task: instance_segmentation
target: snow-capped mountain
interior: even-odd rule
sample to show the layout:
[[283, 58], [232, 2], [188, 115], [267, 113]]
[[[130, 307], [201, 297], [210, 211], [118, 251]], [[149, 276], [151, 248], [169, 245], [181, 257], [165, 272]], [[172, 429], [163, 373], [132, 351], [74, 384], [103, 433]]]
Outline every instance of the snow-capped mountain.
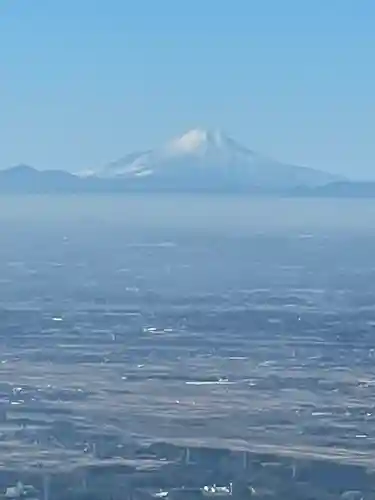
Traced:
[[111, 163], [96, 173], [99, 178], [120, 178], [140, 186], [164, 188], [209, 189], [245, 189], [252, 188], [285, 189], [301, 186], [315, 187], [339, 180], [336, 176], [314, 169], [285, 164], [273, 160], [244, 147], [220, 131], [210, 131], [199, 129], [194, 129], [179, 137], [173, 139], [160, 148], [130, 154], [121, 159]]

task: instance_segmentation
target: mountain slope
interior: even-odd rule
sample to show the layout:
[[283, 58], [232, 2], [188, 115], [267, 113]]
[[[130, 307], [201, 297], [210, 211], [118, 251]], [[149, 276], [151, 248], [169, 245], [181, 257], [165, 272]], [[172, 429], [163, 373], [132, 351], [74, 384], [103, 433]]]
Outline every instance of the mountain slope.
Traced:
[[244, 147], [229, 137], [219, 131], [210, 131], [195, 129], [170, 141], [160, 148], [131, 154], [117, 161], [113, 162], [97, 173], [100, 178], [116, 178], [126, 180], [132, 185], [148, 188], [156, 188], [196, 190], [238, 190], [267, 189], [271, 190], [290, 189], [301, 186], [312, 187], [321, 186], [341, 179], [336, 176], [314, 169], [285, 164], [272, 160]]

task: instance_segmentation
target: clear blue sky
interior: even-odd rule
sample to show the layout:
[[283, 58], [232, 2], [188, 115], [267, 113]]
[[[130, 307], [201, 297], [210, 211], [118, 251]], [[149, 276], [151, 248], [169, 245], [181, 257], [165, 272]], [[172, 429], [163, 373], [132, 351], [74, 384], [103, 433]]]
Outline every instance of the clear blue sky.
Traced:
[[375, 177], [375, 0], [135, 0], [0, 0], [0, 167], [6, 167], [23, 162], [41, 168], [66, 168], [72, 170], [96, 167], [134, 150], [156, 146], [170, 137], [196, 126], [221, 128], [248, 146], [282, 160], [361, 177]]

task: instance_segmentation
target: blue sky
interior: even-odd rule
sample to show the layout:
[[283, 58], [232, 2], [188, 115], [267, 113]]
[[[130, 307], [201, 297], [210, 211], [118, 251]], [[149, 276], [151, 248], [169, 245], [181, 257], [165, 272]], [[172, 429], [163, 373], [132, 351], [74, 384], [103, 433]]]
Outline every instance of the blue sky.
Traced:
[[193, 127], [220, 128], [248, 146], [281, 160], [325, 169], [357, 177], [375, 178], [375, 0], [191, 0], [187, 2], [168, 0], [0, 0], [0, 167], [6, 167], [23, 162], [41, 168], [63, 168], [77, 170], [100, 166], [134, 150], [152, 147]]

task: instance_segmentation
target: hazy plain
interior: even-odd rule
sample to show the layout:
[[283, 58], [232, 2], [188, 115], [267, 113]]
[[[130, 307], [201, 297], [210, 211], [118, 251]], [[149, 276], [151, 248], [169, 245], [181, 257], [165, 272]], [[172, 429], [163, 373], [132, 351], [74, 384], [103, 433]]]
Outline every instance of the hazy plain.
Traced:
[[257, 199], [183, 196], [71, 197], [26, 196], [0, 198], [0, 397], [7, 419], [0, 424], [2, 466], [48, 462], [77, 464], [87, 459], [85, 445], [103, 434], [124, 443], [130, 440], [159, 440], [201, 443], [320, 456], [372, 463], [375, 455], [374, 338], [375, 316], [375, 202], [362, 200]]

